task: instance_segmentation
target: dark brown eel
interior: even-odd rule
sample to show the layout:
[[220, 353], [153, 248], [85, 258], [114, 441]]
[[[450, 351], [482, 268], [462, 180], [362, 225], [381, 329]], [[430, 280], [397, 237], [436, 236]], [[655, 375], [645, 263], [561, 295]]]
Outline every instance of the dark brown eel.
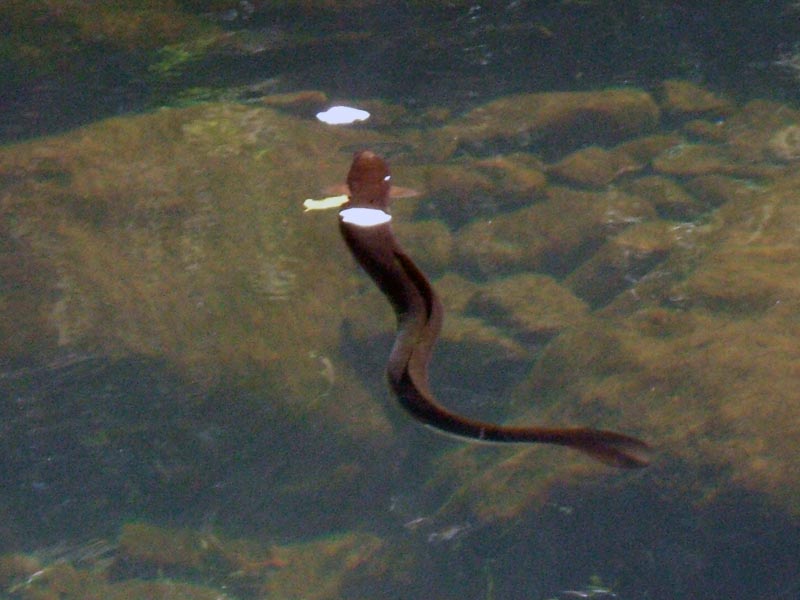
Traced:
[[[504, 426], [466, 418], [448, 410], [438, 403], [429, 388], [428, 367], [433, 348], [441, 329], [443, 318], [442, 304], [427, 278], [400, 246], [393, 233], [387, 210], [390, 200], [390, 174], [387, 162], [368, 150], [355, 154], [347, 179], [349, 199], [340, 213], [340, 231], [353, 256], [391, 303], [397, 318], [397, 334], [388, 362], [387, 369], [390, 386], [404, 408], [424, 424], [459, 437], [488, 442], [512, 442], [556, 444], [576, 449], [612, 466], [623, 468], [643, 467], [649, 464], [649, 446], [640, 440], [617, 432], [582, 428], [559, 428]], [[381, 222], [375, 224], [357, 224], [358, 217], [377, 216]]]

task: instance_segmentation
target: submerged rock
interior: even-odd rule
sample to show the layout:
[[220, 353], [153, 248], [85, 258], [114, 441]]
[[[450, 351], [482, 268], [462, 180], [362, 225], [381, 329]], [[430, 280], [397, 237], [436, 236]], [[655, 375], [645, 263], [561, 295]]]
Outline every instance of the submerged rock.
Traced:
[[725, 121], [725, 140], [728, 149], [740, 162], [772, 162], [785, 159], [780, 158], [785, 152], [792, 153], [790, 149], [792, 140], [790, 135], [782, 139], [783, 135], [792, 131], [790, 127], [800, 123], [800, 110], [774, 101], [760, 100], [752, 100]]
[[440, 136], [455, 149], [463, 148], [483, 154], [533, 148], [557, 155], [578, 148], [586, 143], [609, 145], [652, 130], [659, 121], [660, 113], [658, 106], [647, 92], [631, 88], [620, 88], [586, 92], [557, 92], [513, 95], [501, 98], [474, 109], [442, 129]]
[[657, 172], [674, 176], [691, 176], [704, 175], [712, 173], [730, 173], [732, 169], [731, 157], [727, 156], [724, 149], [718, 145], [704, 144], [685, 144], [670, 149], [654, 159], [653, 166]]
[[[221, 377], [284, 382], [287, 395], [307, 398], [331, 385], [314, 373], [319, 368], [308, 352], [322, 353], [336, 335], [344, 278], [317, 279], [318, 272], [347, 272], [348, 259], [332, 223], [302, 213], [297, 204], [305, 193], [311, 196], [325, 179], [338, 180], [346, 169], [348, 155], [326, 173], [318, 168], [327, 161], [308, 156], [309, 147], [330, 157], [348, 133], [333, 134], [323, 126], [260, 109], [229, 105], [210, 105], [105, 121], [57, 138], [17, 145], [0, 152], [0, 173], [6, 183], [3, 206], [10, 219], [5, 231], [14, 244], [5, 251], [27, 268], [17, 279], [28, 283], [16, 294], [35, 301], [42, 324], [32, 332], [26, 311], [5, 315], [2, 325], [12, 339], [35, 339], [39, 348], [51, 352], [68, 350], [142, 355], [168, 360], [190, 377], [214, 385]], [[5, 345], [5, 359], [13, 359], [14, 345]]]
[[581, 321], [586, 316], [587, 306], [552, 277], [527, 273], [494, 280], [481, 286], [470, 300], [466, 308], [469, 313], [478, 315], [500, 326], [507, 327], [516, 332], [516, 336], [530, 344], [547, 342], [565, 328]]
[[289, 564], [287, 568], [279, 570], [266, 580], [259, 592], [265, 597], [316, 600], [334, 600], [344, 597], [351, 597], [349, 589], [357, 589], [385, 572], [386, 568], [379, 553], [384, 545], [383, 540], [367, 533], [345, 533], [283, 547], [282, 552]]
[[800, 126], [796, 125], [791, 125], [777, 131], [767, 142], [768, 150], [776, 159], [787, 162], [792, 162], [800, 159]]
[[680, 115], [695, 115], [699, 114], [726, 115], [734, 111], [734, 106], [732, 102], [707, 89], [685, 80], [667, 80], [662, 83], [661, 90], [663, 97], [661, 103], [662, 108], [670, 113]]
[[488, 218], [500, 213], [529, 204], [543, 196], [547, 181], [542, 164], [532, 157], [521, 155], [512, 155], [487, 159], [465, 161], [444, 166], [433, 166], [426, 171], [426, 189], [429, 200], [421, 210], [438, 216], [454, 227], [460, 227], [476, 217]]
[[668, 256], [675, 242], [671, 226], [663, 222], [654, 221], [633, 225], [607, 242], [588, 260], [566, 278], [564, 284], [580, 298], [594, 307], [603, 306], [615, 298], [623, 291], [631, 287]]
[[654, 205], [660, 217], [671, 220], [689, 221], [697, 217], [708, 208], [691, 195], [679, 184], [670, 178], [650, 175], [638, 178], [630, 182], [626, 189], [637, 195], [648, 199]]
[[643, 166], [621, 150], [608, 151], [596, 146], [591, 146], [572, 153], [548, 168], [548, 173], [562, 180], [581, 186], [600, 188], [607, 185], [622, 175], [640, 170]]
[[720, 206], [729, 201], [748, 199], [753, 197], [761, 187], [758, 183], [745, 179], [722, 175], [713, 174], [694, 177], [688, 181], [686, 187], [705, 207], [712, 208]]
[[[402, 531], [430, 528], [421, 544], [472, 543], [468, 532], [525, 514], [524, 525], [572, 510], [557, 499], [611, 494], [615, 509], [626, 512], [623, 489], [710, 507], [721, 495], [749, 490], [791, 515], [800, 514], [800, 488], [794, 464], [798, 439], [796, 315], [800, 302], [796, 171], [770, 149], [768, 140], [796, 122], [770, 104], [753, 103], [731, 114], [707, 136], [689, 129], [650, 135], [660, 111], [644, 91], [606, 90], [598, 93], [538, 94], [500, 99], [447, 123], [431, 135], [442, 148], [492, 155], [422, 166], [415, 149], [422, 133], [387, 140], [370, 130], [335, 130], [266, 109], [216, 105], [106, 122], [61, 137], [0, 150], [1, 207], [8, 217], [0, 227], [0, 274], [13, 284], [0, 290], [0, 329], [9, 341], [2, 349], [5, 360], [66, 350], [157, 359], [207, 391], [225, 418], [225, 439], [183, 417], [187, 438], [177, 436], [161, 448], [185, 448], [170, 461], [153, 460], [147, 465], [186, 500], [196, 484], [222, 500], [209, 504], [219, 523], [259, 534], [315, 538], [257, 556], [196, 533], [127, 527], [121, 539], [121, 572], [238, 573], [233, 588], [262, 596], [339, 598], [385, 574], [384, 540], [368, 533], [345, 533], [321, 539], [316, 532], [371, 527], [405, 495], [416, 502]], [[652, 467], [621, 478], [579, 454], [552, 447], [496, 447], [440, 441], [399, 411], [417, 443], [404, 445], [393, 436], [377, 396], [395, 329], [390, 305], [351, 264], [330, 214], [302, 215], [298, 201], [343, 178], [353, 149], [373, 143], [402, 147], [395, 172], [428, 179], [427, 198], [396, 206], [398, 238], [424, 269], [444, 301], [448, 317], [431, 367], [431, 386], [445, 405], [473, 416], [522, 424], [592, 426], [641, 436], [655, 447]], [[396, 581], [423, 570], [429, 558], [446, 560], [438, 546], [426, 556], [406, 552]], [[548, 182], [535, 151], [552, 142], [550, 161], [562, 160], [559, 186]], [[77, 437], [103, 457], [114, 448], [107, 427], [93, 432]], [[641, 515], [606, 514], [609, 546], [628, 537], [614, 525]], [[14, 586], [34, 565], [11, 559], [1, 572]], [[431, 220], [410, 220], [443, 199], [459, 202]], [[618, 151], [648, 174], [606, 168]], [[503, 534], [537, 552], [539, 542], [504, 526]], [[218, 455], [215, 476], [209, 477], [204, 457]], [[159, 428], [144, 428], [137, 440], [158, 437]], [[131, 504], [143, 489], [129, 479]], [[484, 214], [475, 197], [493, 202]], [[405, 538], [389, 555], [403, 555]]]
[[462, 229], [456, 237], [456, 251], [465, 271], [490, 276], [524, 270], [540, 271], [561, 274], [570, 270], [594, 252], [607, 236], [627, 226], [654, 217], [654, 210], [644, 199], [615, 190], [600, 192], [584, 192], [561, 188], [549, 188], [547, 200], [533, 206], [504, 214], [486, 222], [476, 222]]
[[[800, 251], [796, 243], [798, 173], [787, 171], [770, 185], [731, 195], [704, 225], [645, 222], [626, 229], [565, 279], [581, 296], [594, 301], [607, 282], [608, 270], [624, 272], [618, 266], [641, 252], [646, 264], [658, 263], [645, 278], [631, 277], [629, 292], [615, 298], [607, 308], [566, 328], [545, 347], [525, 380], [513, 391], [512, 422], [601, 426], [640, 436], [656, 447], [655, 463], [641, 474], [649, 486], [656, 486], [666, 471], [679, 487], [678, 494], [696, 497], [699, 504], [713, 506], [714, 498], [754, 490], [790, 515], [800, 515], [800, 482], [792, 465], [800, 434], [800, 406], [793, 400], [797, 387], [797, 308], [800, 304]], [[439, 478], [453, 483], [454, 492], [446, 504], [455, 514], [467, 509], [484, 521], [510, 518], [528, 510], [540, 510], [548, 491], [602, 467], [547, 448], [501, 449], [491, 453], [465, 446], [441, 457]]]
[[[45, 365], [63, 355], [94, 356], [101, 363], [121, 358], [157, 364], [192, 391], [192, 401], [210, 403], [198, 431], [221, 429], [224, 438], [240, 436], [238, 468], [220, 477], [220, 455], [203, 465], [203, 452], [169, 455], [175, 430], [166, 427], [168, 439], [151, 454], [142, 446], [145, 462], [132, 475], [128, 492], [122, 480], [113, 488], [119, 495], [97, 491], [97, 497], [111, 500], [113, 508], [84, 504], [86, 522], [95, 523], [98, 513], [123, 509], [143, 490], [170, 498], [189, 498], [210, 490], [204, 472], [237, 488], [240, 509], [261, 515], [264, 501], [298, 508], [297, 496], [310, 497], [315, 486], [344, 499], [332, 487], [347, 488], [364, 469], [356, 455], [377, 457], [391, 445], [390, 426], [381, 407], [347, 363], [337, 359], [342, 318], [350, 312], [346, 298], [359, 278], [336, 229], [336, 214], [303, 214], [300, 203], [330, 182], [342, 180], [352, 155], [337, 148], [374, 139], [374, 134], [334, 129], [262, 108], [228, 105], [209, 105], [108, 120], [63, 135], [0, 149], [0, 207], [5, 215], [0, 248], [0, 329], [8, 341], [0, 351], [6, 365], [32, 358]], [[96, 490], [114, 468], [130, 475], [129, 466], [114, 449], [141, 439], [128, 431], [156, 431], [151, 420], [125, 413], [120, 422], [72, 420], [69, 435], [78, 445], [62, 455], [66, 463], [86, 454], [81, 469], [93, 464], [101, 471], [83, 477]], [[249, 452], [257, 439], [265, 455], [275, 451], [286, 437], [300, 445], [279, 460], [297, 467], [278, 487], [264, 478], [264, 460]], [[50, 393], [34, 406], [45, 411], [35, 427], [48, 431], [59, 425], [58, 400]], [[82, 413], [126, 401], [117, 384], [104, 396], [87, 400]], [[179, 395], [144, 413], [149, 418], [160, 413], [181, 415]], [[37, 457], [14, 451], [6, 459], [19, 468], [40, 464]], [[26, 412], [6, 424], [26, 431], [37, 417]], [[334, 438], [353, 452], [345, 456], [326, 450]], [[94, 422], [96, 446], [81, 445]], [[43, 480], [64, 491], [52, 469]], [[213, 455], [217, 439], [211, 433], [206, 450]], [[367, 470], [380, 468], [380, 461], [370, 461]], [[187, 433], [197, 444], [202, 434]]]
[[800, 288], [796, 283], [800, 278], [800, 249], [795, 242], [797, 235], [795, 224], [800, 218], [800, 212], [796, 204], [796, 186], [800, 178], [796, 173], [761, 191], [735, 199], [721, 208], [715, 215], [713, 245], [708, 248], [706, 258], [696, 266], [686, 281], [685, 291], [693, 304], [728, 312], [759, 314], [781, 305], [790, 306], [800, 301]]
[[96, 570], [77, 568], [65, 561], [46, 566], [33, 574], [25, 581], [9, 587], [7, 591], [15, 597], [40, 600], [82, 600], [88, 598], [98, 598], [136, 600], [150, 600], [154, 598], [167, 598], [177, 600], [223, 600], [229, 597], [221, 590], [207, 585], [186, 583], [181, 581], [145, 580], [108, 581], [106, 574]]

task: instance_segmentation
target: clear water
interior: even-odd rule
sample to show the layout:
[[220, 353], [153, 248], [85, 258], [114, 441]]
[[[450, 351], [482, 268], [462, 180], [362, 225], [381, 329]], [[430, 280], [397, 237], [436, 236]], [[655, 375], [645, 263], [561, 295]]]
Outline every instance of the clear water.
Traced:
[[[118, 218], [136, 232], [136, 218], [157, 224], [163, 255], [136, 258], [150, 270], [128, 273], [118, 288], [98, 275], [98, 290], [147, 290], [151, 295], [122, 300], [83, 338], [61, 331], [61, 344], [21, 339], [15, 319], [46, 329], [36, 314], [49, 306], [54, 280], [69, 286], [71, 265], [42, 266], [26, 248], [32, 211], [19, 211], [14, 155], [25, 156], [26, 146], [104, 119], [152, 114], [161, 106], [197, 108], [219, 101], [253, 109], [264, 95], [312, 89], [355, 103], [379, 99], [419, 115], [434, 107], [456, 115], [512, 93], [603, 89], [621, 84], [654, 91], [665, 78], [686, 79], [744, 103], [763, 99], [798, 106], [800, 13], [793, 2], [756, 2], [730, 7], [667, 3], [507, 2], [490, 6], [458, 2], [436, 7], [399, 2], [368, 9], [280, 9], [249, 2], [195, 3], [162, 19], [195, 19], [221, 37], [207, 46], [189, 37], [155, 42], [134, 31], [124, 43], [86, 34], [93, 17], [70, 17], [68, 8], [6, 8], [8, 45], [4, 52], [0, 134], [6, 145], [0, 178], [3, 319], [9, 336], [0, 379], [0, 552], [32, 555], [43, 571], [65, 563], [112, 580], [178, 581], [234, 597], [395, 598], [796, 598], [800, 593], [800, 536], [792, 486], [800, 483], [792, 409], [765, 408], [765, 424], [741, 431], [760, 417], [736, 389], [770, 390], [791, 404], [792, 280], [752, 284], [786, 295], [766, 300], [743, 285], [739, 304], [696, 305], [682, 299], [631, 307], [607, 297], [590, 308], [595, 322], [617, 333], [633, 323], [686, 341], [664, 359], [688, 374], [713, 372], [695, 387], [680, 374], [650, 373], [653, 393], [640, 418], [619, 418], [658, 438], [655, 464], [644, 472], [611, 474], [556, 448], [524, 452], [458, 443], [430, 434], [397, 409], [385, 390], [381, 369], [392, 340], [389, 310], [363, 276], [350, 268], [335, 233], [279, 211], [319, 191], [303, 182], [271, 193], [278, 199], [261, 214], [240, 207], [177, 203], [166, 217], [111, 204], [111, 213], [80, 207], [70, 214], [102, 227]], [[482, 308], [482, 318], [535, 351], [526, 358], [497, 356], [497, 344], [443, 342], [432, 367], [433, 386], [452, 407], [490, 419], [529, 418], [521, 400], [530, 371], [541, 368], [537, 381], [555, 381], [564, 374], [546, 361], [559, 347]], [[794, 216], [783, 196], [760, 196], [751, 210], [722, 204], [676, 226], [686, 235], [661, 268], [634, 275], [623, 293], [660, 294], [657, 278], [683, 280], [735, 227], [753, 220], [747, 236], [764, 236], [766, 262], [791, 261], [797, 240], [770, 230], [772, 209], [785, 221]], [[287, 562], [260, 568], [219, 553], [191, 565], [156, 560], [142, 568], [130, 556], [130, 522], [195, 533], [194, 541], [239, 540], [285, 553]], [[581, 391], [614, 396], [635, 388], [630, 364], [605, 358], [598, 342], [600, 367], [575, 361], [574, 380], [545, 388], [543, 417], [562, 414], [612, 427], [614, 409], [598, 408]], [[327, 291], [333, 278], [347, 295], [340, 311], [354, 311], [363, 302], [377, 313], [333, 327], [305, 322], [324, 311], [309, 301], [308, 286]], [[271, 264], [223, 264], [246, 249], [279, 247], [285, 238], [271, 236], [278, 221], [295, 230], [290, 244], [304, 245], [303, 231], [321, 263], [306, 268], [290, 246]], [[403, 123], [389, 126], [382, 150], [412, 186], [425, 186], [426, 157], [400, 136]], [[423, 244], [410, 243], [444, 295], [458, 289], [441, 276], [456, 273], [479, 284], [494, 278], [462, 264], [426, 261]], [[192, 308], [182, 317], [168, 284], [159, 287], [159, 265], [184, 264]], [[312, 180], [340, 182], [356, 140], [350, 138]], [[47, 580], [0, 573], [7, 597], [31, 598]], [[447, 221], [433, 198], [422, 197], [414, 211], [399, 209], [397, 218]], [[488, 206], [447, 223], [449, 233], [503, 214], [504, 208]], [[789, 305], [757, 325], [758, 337], [745, 327], [759, 317], [741, 307], [748, 301]], [[590, 243], [575, 264], [541, 269], [563, 282], [598, 249]], [[731, 395], [731, 404], [709, 402], [711, 417], [696, 406], [701, 387]], [[80, 245], [71, 260], [96, 260], [114, 249]], [[170, 323], [149, 323], [160, 302], [181, 317]], [[254, 335], [275, 313], [285, 320], [287, 330]], [[43, 189], [59, 178], [48, 162], [36, 176]], [[121, 190], [140, 185], [133, 166], [118, 178]], [[200, 255], [225, 244], [245, 248], [238, 254]], [[705, 355], [718, 331], [729, 352]], [[356, 551], [337, 555], [346, 536], [357, 536]], [[243, 165], [258, 152], [246, 144], [237, 150]], [[413, 123], [423, 138], [437, 128], [418, 119]], [[192, 159], [157, 165], [178, 171]], [[669, 134], [680, 128], [666, 117], [660, 125]], [[236, 171], [218, 189], [238, 185]], [[783, 448], [764, 451], [780, 435]], [[689, 319], [696, 334], [681, 338]], [[109, 16], [96, 12], [97, 31]], [[253, 139], [272, 134], [252, 127]], [[559, 413], [560, 402], [581, 404]], [[106, 315], [94, 305], [85, 314]]]

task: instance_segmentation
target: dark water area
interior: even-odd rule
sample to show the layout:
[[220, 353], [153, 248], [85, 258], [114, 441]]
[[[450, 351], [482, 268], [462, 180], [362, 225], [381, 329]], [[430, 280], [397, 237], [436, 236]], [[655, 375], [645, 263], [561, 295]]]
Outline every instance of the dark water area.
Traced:
[[[204, 398], [157, 362], [129, 360], [109, 361], [91, 357], [68, 357], [46, 367], [6, 369], [0, 381], [3, 420], [1, 477], [4, 483], [4, 511], [17, 517], [0, 528], [5, 552], [31, 552], [44, 562], [65, 561], [79, 568], [97, 568], [116, 552], [113, 542], [120, 523], [147, 521], [166, 527], [211, 528], [238, 537], [262, 537], [284, 543], [372, 520], [370, 528], [415, 556], [414, 580], [379, 577], [358, 584], [360, 597], [479, 598], [500, 596], [511, 598], [648, 598], [695, 597], [699, 592], [714, 598], [792, 598], [800, 589], [793, 557], [800, 555], [800, 525], [771, 512], [756, 495], [741, 493], [716, 500], [713, 509], [667, 500], [644, 484], [631, 481], [613, 493], [555, 491], [541, 509], [495, 526], [467, 520], [450, 522], [425, 511], [433, 508], [415, 504], [413, 489], [426, 485], [415, 473], [414, 461], [405, 465], [402, 478], [392, 477], [392, 489], [356, 500], [358, 511], [333, 517], [316, 503], [330, 504], [330, 499], [296, 497], [291, 508], [277, 498], [250, 496], [251, 478], [281, 479], [283, 470], [303, 467], [279, 447], [292, 443], [291, 426], [276, 429], [278, 418], [267, 408], [240, 415], [220, 413], [221, 395]], [[242, 420], [271, 424], [243, 433]], [[236, 597], [257, 597], [250, 588], [239, 588]], [[213, 586], [219, 577], [206, 573], [200, 578]], [[263, 460], [286, 462], [266, 469]], [[191, 580], [198, 576], [172, 571]]]
[[[211, 1], [93, 3], [89, 9], [19, 0], [0, 7], [0, 410], [0, 597], [16, 599], [108, 597], [362, 599], [788, 599], [800, 597], [800, 414], [796, 397], [800, 298], [800, 202], [800, 4], [796, 2], [518, 1], [492, 2], [285, 2]], [[431, 366], [431, 386], [451, 410], [496, 422], [572, 424], [625, 431], [653, 444], [653, 463], [644, 470], [616, 471], [564, 448], [471, 444], [436, 435], [408, 416], [386, 389], [383, 369], [395, 335], [391, 308], [347, 254], [330, 211], [302, 212], [303, 198], [319, 198], [344, 179], [354, 150], [370, 146], [392, 162], [394, 183], [414, 192], [394, 202], [397, 234], [444, 300], [447, 321]], [[353, 127], [325, 127], [314, 116], [318, 105], [340, 103], [370, 108], [373, 121]]]
[[[137, 112], [186, 100], [186, 90], [204, 90], [214, 98], [227, 93], [248, 99], [250, 86], [275, 92], [319, 88], [333, 97], [380, 98], [417, 108], [445, 104], [458, 111], [500, 96], [526, 91], [592, 89], [602, 85], [633, 85], [650, 89], [666, 78], [689, 79], [744, 100], [763, 96], [792, 102], [798, 99], [797, 41], [800, 36], [800, 8], [788, 1], [725, 3], [512, 1], [485, 4], [389, 2], [367, 7], [318, 10], [259, 2], [223, 3], [185, 3], [189, 14], [224, 33], [219, 40], [202, 44], [201, 50], [184, 40], [163, 48], [135, 47], [136, 40], [103, 39], [104, 33], [88, 40], [79, 35], [70, 19], [41, 9], [28, 32], [12, 19], [6, 25], [10, 45], [17, 40], [37, 47], [41, 63], [8, 47], [0, 58], [0, 139], [15, 140], [60, 131], [104, 117]], [[47, 24], [52, 22], [53, 36], [47, 36]]]

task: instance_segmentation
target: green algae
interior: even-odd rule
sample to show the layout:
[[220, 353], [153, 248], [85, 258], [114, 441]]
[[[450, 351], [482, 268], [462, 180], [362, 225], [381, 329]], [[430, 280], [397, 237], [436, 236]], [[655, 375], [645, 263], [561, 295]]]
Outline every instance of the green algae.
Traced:
[[505, 213], [487, 222], [474, 222], [462, 229], [456, 239], [456, 252], [465, 268], [486, 276], [495, 276], [522, 270], [528, 270], [561, 274], [570, 270], [594, 251], [611, 232], [653, 217], [656, 212], [645, 199], [613, 189], [596, 192], [584, 192], [564, 187], [550, 186], [547, 193], [547, 200], [512, 212]]
[[483, 154], [499, 148], [506, 152], [521, 148], [536, 147], [549, 154], [569, 151], [591, 142], [606, 145], [652, 131], [659, 122], [660, 109], [650, 94], [642, 90], [630, 88], [600, 90], [595, 92], [567, 92], [520, 94], [503, 97], [476, 108], [443, 127], [440, 133], [454, 150], [460, 148]]
[[[432, 199], [457, 197], [469, 208], [471, 182], [480, 181], [482, 196], [519, 192], [490, 222], [473, 222], [453, 232], [440, 220], [398, 225], [398, 235], [432, 274], [449, 313], [435, 362], [450, 366], [474, 390], [474, 379], [490, 379], [499, 364], [480, 357], [503, 356], [502, 364], [527, 371], [496, 415], [511, 422], [602, 427], [639, 435], [656, 447], [655, 463], [638, 481], [659, 491], [705, 505], [734, 490], [751, 490], [794, 516], [800, 489], [793, 466], [800, 419], [795, 406], [798, 287], [796, 163], [774, 157], [774, 135], [793, 123], [757, 105], [744, 107], [717, 131], [723, 142], [690, 140], [685, 130], [650, 136], [657, 113], [647, 98], [619, 147], [658, 176], [629, 172], [593, 191], [554, 184], [536, 156], [467, 161], [480, 178], [454, 158], [426, 168]], [[252, 495], [268, 492], [281, 503], [318, 503], [331, 512], [348, 513], [353, 489], [377, 490], [397, 482], [385, 467], [401, 445], [377, 400], [357, 376], [368, 372], [360, 361], [349, 363], [339, 353], [345, 321], [361, 355], [370, 355], [378, 378], [386, 351], [393, 327], [389, 306], [352, 267], [326, 214], [303, 215], [300, 202], [345, 175], [352, 145], [387, 141], [375, 132], [336, 130], [267, 109], [214, 104], [108, 121], [51, 140], [15, 146], [0, 153], [6, 255], [21, 258], [18, 272], [3, 262], [4, 274], [20, 283], [13, 293], [3, 290], [0, 317], [10, 339], [35, 339], [38, 353], [66, 348], [161, 358], [206, 389], [249, 390], [278, 409], [310, 447], [294, 464], [300, 471], [277, 484], [250, 482]], [[549, 447], [509, 448], [462, 445], [442, 452], [418, 477], [431, 477], [422, 494], [442, 518], [467, 515], [481, 524], [541, 511], [554, 489], [613, 489], [617, 478], [580, 455]], [[366, 539], [363, 550], [349, 538], [329, 551], [357, 571], [381, 542]], [[467, 124], [463, 132], [475, 147], [495, 144], [497, 131]], [[311, 576], [278, 570], [271, 580], [290, 587]], [[412, 201], [395, 213], [410, 219], [425, 203]], [[342, 589], [342, 578], [320, 588], [333, 597]], [[284, 589], [255, 577], [257, 589]], [[455, 118], [433, 136], [461, 127]], [[18, 357], [21, 340], [3, 351]], [[317, 456], [336, 439], [334, 455]], [[548, 295], [529, 311], [538, 290]], [[260, 424], [241, 423], [243, 436]], [[86, 443], [104, 443], [102, 433]], [[366, 446], [355, 459], [347, 453]], [[699, 167], [686, 157], [704, 158]]]
[[171, 581], [152, 581], [132, 580], [109, 583], [102, 574], [75, 568], [65, 562], [46, 566], [30, 575], [26, 581], [10, 586], [7, 590], [13, 597], [25, 600], [70, 600], [102, 598], [113, 600], [143, 600], [155, 598], [167, 598], [177, 600], [219, 600], [229, 597], [219, 590], [207, 586]]
[[[0, 155], [0, 169], [13, 182], [3, 203], [12, 238], [20, 241], [13, 251], [24, 261], [46, 261], [52, 270], [47, 282], [50, 309], [41, 308], [56, 330], [35, 328], [48, 337], [52, 353], [61, 347], [166, 358], [191, 378], [211, 386], [236, 378], [246, 387], [260, 387], [264, 381], [285, 381], [286, 409], [292, 411], [310, 404], [331, 385], [318, 374], [319, 362], [308, 353], [328, 353], [340, 320], [339, 306], [346, 280], [332, 276], [321, 288], [317, 272], [342, 272], [348, 257], [340, 249], [335, 229], [302, 214], [299, 203], [309, 192], [341, 178], [348, 156], [326, 176], [315, 166], [337, 152], [338, 137], [348, 140], [348, 133], [335, 134], [318, 124], [279, 115], [270, 110], [223, 105], [209, 105], [181, 111], [161, 111], [146, 116], [109, 120], [61, 138], [13, 146]], [[370, 427], [381, 421], [364, 394], [343, 380], [353, 399], [362, 397]], [[307, 167], [309, 156], [318, 156], [313, 169]], [[13, 295], [4, 296], [11, 311]]]
[[[796, 233], [790, 224], [796, 222], [792, 190], [796, 176], [790, 175], [753, 197], [731, 198], [704, 232], [697, 232], [691, 245], [668, 252], [669, 260], [654, 270], [662, 275], [634, 287], [634, 297], [616, 299], [605, 312], [604, 321], [593, 320], [565, 331], [546, 347], [526, 380], [512, 394], [516, 411], [529, 406], [514, 422], [579, 423], [608, 426], [644, 437], [659, 450], [651, 473], [655, 481], [666, 467], [679, 463], [691, 471], [718, 470], [715, 478], [693, 486], [688, 479], [680, 491], [703, 503], [742, 487], [763, 492], [791, 514], [797, 514], [797, 485], [790, 463], [799, 434], [795, 425], [800, 420], [793, 397], [796, 386], [796, 319], [791, 316], [798, 304]], [[488, 519], [508, 517], [543, 501], [542, 492], [554, 484], [553, 470], [533, 467], [530, 462], [552, 464], [546, 450], [527, 450], [499, 458], [475, 458], [476, 450], [468, 447], [445, 457], [443, 465], [452, 460], [462, 467], [462, 498], [477, 494], [472, 506]], [[466, 470], [463, 454], [468, 454], [479, 466]]]
[[[201, 48], [200, 40], [216, 39], [215, 28], [194, 15], [184, 12], [178, 3], [147, 0], [116, 0], [112, 2], [75, 2], [71, 0], [49, 0], [45, 2], [30, 2], [26, 0], [10, 0], [0, 5], [0, 15], [8, 26], [0, 46], [0, 55], [10, 67], [10, 77], [20, 85], [30, 82], [32, 76], [53, 73], [66, 57], [79, 61], [82, 53], [90, 54], [100, 48], [112, 48], [130, 53], [157, 51], [168, 53], [171, 48]], [[165, 64], [165, 59], [155, 56], [153, 65]], [[160, 73], [170, 70], [162, 68]], [[173, 59], [173, 67], [178, 65]]]
[[320, 600], [331, 600], [341, 597], [351, 587], [385, 570], [382, 540], [374, 535], [354, 533], [337, 534], [285, 545], [264, 547], [251, 540], [227, 539], [208, 532], [160, 527], [152, 524], [137, 522], [124, 525], [116, 545], [106, 543], [103, 558], [88, 556], [78, 564], [66, 557], [50, 561], [23, 554], [0, 555], [0, 589], [16, 598], [32, 600], [109, 598], [123, 600], [162, 598], [177, 599], [214, 599], [252, 597], [304, 598]]
[[[791, 109], [752, 103], [733, 113], [730, 105], [709, 95], [705, 106], [686, 104], [668, 110], [725, 110], [730, 119], [702, 144], [676, 145], [681, 135], [637, 137], [618, 146], [663, 173], [658, 178], [629, 176], [625, 188], [635, 193], [626, 209], [624, 197], [610, 196], [621, 203], [601, 209], [603, 195], [582, 196], [548, 185], [548, 201], [494, 218], [486, 228], [474, 223], [459, 231], [455, 251], [469, 274], [475, 270], [494, 281], [501, 274], [549, 269], [560, 252], [571, 262], [554, 263], [570, 272], [563, 282], [596, 305], [590, 319], [573, 322], [545, 347], [525, 380], [513, 392], [509, 413], [514, 423], [570, 423], [621, 430], [645, 438], [658, 449], [653, 467], [642, 476], [657, 488], [660, 474], [679, 464], [688, 477], [672, 489], [703, 504], [739, 489], [760, 490], [790, 514], [797, 514], [796, 485], [788, 459], [798, 439], [794, 406], [796, 352], [788, 341], [796, 336], [796, 321], [789, 316], [797, 305], [795, 208], [796, 170], [774, 165], [792, 155], [790, 150], [775, 153], [776, 135], [792, 127], [797, 118]], [[509, 519], [542, 506], [550, 490], [599, 472], [596, 466], [575, 461], [576, 456], [541, 447], [515, 451], [466, 446], [443, 454], [434, 481], [454, 490], [441, 509], [448, 515], [472, 510], [482, 520]], [[604, 242], [587, 248], [584, 244], [605, 224]], [[568, 225], [551, 224], [547, 203]], [[713, 477], [691, 482], [691, 474], [716, 473]], [[675, 223], [664, 219], [680, 215], [696, 221]], [[575, 257], [569, 248], [580, 248], [588, 254]], [[485, 139], [491, 143], [495, 130], [488, 128]], [[602, 487], [604, 479], [588, 479]]]
[[169, 77], [173, 78], [178, 76], [188, 66], [193, 62], [207, 55], [208, 51], [216, 45], [219, 41], [217, 36], [208, 36], [206, 37], [199, 37], [183, 43], [164, 45], [157, 50], [155, 61], [148, 66], [149, 71], [163, 78]]

